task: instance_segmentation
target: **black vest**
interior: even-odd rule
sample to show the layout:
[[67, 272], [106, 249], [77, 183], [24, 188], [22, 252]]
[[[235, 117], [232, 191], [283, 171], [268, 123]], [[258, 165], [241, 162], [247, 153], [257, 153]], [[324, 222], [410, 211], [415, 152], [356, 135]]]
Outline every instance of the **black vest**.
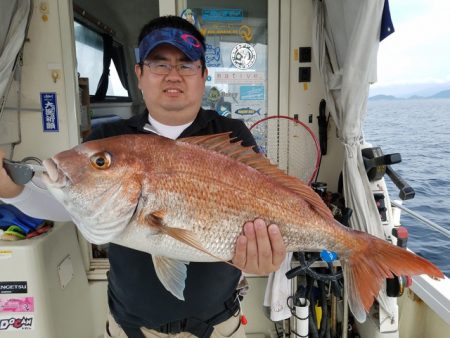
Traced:
[[[150, 254], [110, 243], [108, 253], [110, 264], [110, 270], [108, 276], [108, 300], [111, 313], [119, 325], [125, 327], [138, 328], [142, 326], [149, 328], [157, 328], [167, 323], [188, 318], [193, 318], [205, 321], [215, 314], [225, 310], [225, 304], [233, 295], [241, 274], [241, 272], [225, 263], [198, 263], [192, 262], [188, 265], [186, 285], [184, 293], [185, 301], [180, 301], [165, 289], [156, 275]], [[201, 109], [193, 123], [179, 137], [204, 135], [231, 131], [233, 136], [243, 141], [243, 145], [248, 146], [256, 144], [250, 132], [242, 121], [223, 117], [219, 115], [214, 111]], [[148, 133], [142, 129], [148, 121], [148, 111], [128, 119], [101, 125], [94, 129], [86, 140], [90, 140], [125, 134]]]

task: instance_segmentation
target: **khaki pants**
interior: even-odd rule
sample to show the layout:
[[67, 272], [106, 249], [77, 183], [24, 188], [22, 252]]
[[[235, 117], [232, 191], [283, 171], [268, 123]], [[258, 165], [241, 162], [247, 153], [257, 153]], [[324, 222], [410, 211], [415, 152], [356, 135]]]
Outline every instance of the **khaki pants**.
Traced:
[[[239, 316], [235, 317], [233, 316], [225, 321], [221, 323], [214, 326], [214, 330], [212, 333], [211, 338], [245, 338], [245, 333], [243, 324], [241, 325]], [[104, 338], [127, 338], [126, 334], [116, 322], [110, 313], [108, 316], [107, 328], [109, 329], [109, 335], [107, 330], [105, 330]], [[141, 329], [146, 338], [191, 338], [196, 337], [188, 332], [183, 332], [175, 334], [166, 334], [153, 330], [143, 328]]]

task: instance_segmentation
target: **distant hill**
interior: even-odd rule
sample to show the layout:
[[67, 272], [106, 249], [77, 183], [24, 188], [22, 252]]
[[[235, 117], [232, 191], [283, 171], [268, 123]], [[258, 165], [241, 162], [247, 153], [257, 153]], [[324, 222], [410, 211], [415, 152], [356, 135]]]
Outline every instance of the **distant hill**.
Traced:
[[370, 97], [369, 100], [398, 100], [401, 98], [394, 97], [396, 96], [388, 95], [377, 95]]
[[436, 94], [429, 97], [430, 98], [450, 98], [450, 90], [445, 90], [443, 91], [442, 91]]
[[402, 100], [409, 99], [407, 100], [414, 99], [450, 99], [450, 90], [444, 90], [430, 96], [425, 96], [413, 95], [407, 98], [401, 98], [391, 95], [377, 95], [369, 97], [369, 100], [373, 101], [384, 100]]
[[388, 85], [381, 85], [377, 83], [370, 86], [370, 97], [378, 95], [392, 95], [399, 98], [408, 98], [414, 95], [422, 97], [427, 97], [432, 96], [442, 91], [446, 91], [450, 89], [450, 81], [435, 83], [437, 82], [421, 83], [411, 83]]

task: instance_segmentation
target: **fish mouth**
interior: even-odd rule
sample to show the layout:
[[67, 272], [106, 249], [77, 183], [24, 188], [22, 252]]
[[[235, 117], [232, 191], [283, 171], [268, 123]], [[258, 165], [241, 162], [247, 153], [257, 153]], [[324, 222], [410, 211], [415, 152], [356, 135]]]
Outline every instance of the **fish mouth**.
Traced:
[[53, 159], [47, 159], [43, 161], [43, 165], [46, 171], [46, 172], [43, 173], [43, 180], [46, 185], [57, 188], [61, 188], [67, 185], [67, 178], [64, 174], [58, 167], [56, 163]]

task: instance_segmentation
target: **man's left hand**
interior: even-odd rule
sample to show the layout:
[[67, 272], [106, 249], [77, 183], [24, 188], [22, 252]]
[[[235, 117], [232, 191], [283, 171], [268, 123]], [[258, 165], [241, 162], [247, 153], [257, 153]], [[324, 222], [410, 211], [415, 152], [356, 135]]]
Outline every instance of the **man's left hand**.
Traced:
[[278, 270], [286, 255], [286, 249], [278, 226], [274, 224], [267, 226], [263, 219], [257, 219], [252, 222], [246, 222], [244, 225], [244, 234], [239, 236], [237, 240], [235, 255], [232, 260], [233, 264], [240, 268], [243, 272], [258, 275], [265, 275]]

